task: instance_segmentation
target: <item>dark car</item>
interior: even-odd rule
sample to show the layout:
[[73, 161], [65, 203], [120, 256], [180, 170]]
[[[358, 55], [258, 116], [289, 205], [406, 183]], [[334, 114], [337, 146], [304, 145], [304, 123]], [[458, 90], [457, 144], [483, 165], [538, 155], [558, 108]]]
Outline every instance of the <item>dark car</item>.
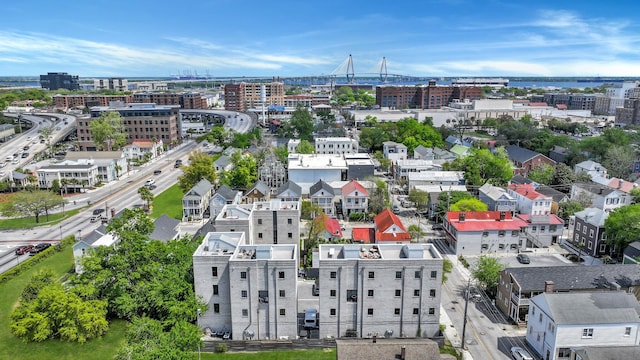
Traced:
[[106, 210], [102, 208], [97, 208], [99, 209], [94, 209], [92, 213], [92, 215], [99, 215]]
[[22, 255], [30, 251], [34, 246], [32, 245], [23, 245], [25, 246], [20, 246], [15, 252], [16, 255]]
[[157, 186], [152, 184], [153, 185], [150, 185], [148, 186], [149, 190], [153, 190], [157, 188]]
[[41, 243], [36, 245], [29, 251], [31, 257], [32, 256], [35, 255], [45, 250], [51, 246], [50, 244], [46, 243]]
[[443, 230], [443, 226], [438, 224], [432, 226], [432, 230]]
[[29, 155], [29, 153], [27, 152], [23, 152], [25, 153], [22, 153], [21, 157], [23, 158], [27, 158]]
[[23, 149], [23, 150], [27, 151], [25, 150], [29, 150], [30, 147], [28, 146], [24, 146]]
[[525, 264], [530, 264], [530, 258], [525, 254], [518, 254], [517, 257], [517, 259], [520, 263]]
[[154, 170], [154, 175], [160, 175], [162, 171], [158, 169], [156, 170]]

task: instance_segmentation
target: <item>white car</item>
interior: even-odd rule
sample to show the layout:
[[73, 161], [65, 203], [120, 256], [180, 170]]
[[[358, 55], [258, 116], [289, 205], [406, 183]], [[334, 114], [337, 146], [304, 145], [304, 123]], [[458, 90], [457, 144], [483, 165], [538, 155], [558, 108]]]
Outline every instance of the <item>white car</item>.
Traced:
[[533, 360], [533, 358], [527, 351], [520, 347], [512, 347], [511, 350], [511, 355], [513, 359], [518, 360]]
[[7, 162], [0, 162], [0, 168], [2, 168], [6, 166], [7, 164]]
[[13, 164], [17, 164], [19, 163], [19, 159], [18, 158], [14, 158], [11, 163]]
[[153, 179], [147, 179], [145, 185], [146, 186], [148, 187], [154, 184], [155, 182], [155, 180]]

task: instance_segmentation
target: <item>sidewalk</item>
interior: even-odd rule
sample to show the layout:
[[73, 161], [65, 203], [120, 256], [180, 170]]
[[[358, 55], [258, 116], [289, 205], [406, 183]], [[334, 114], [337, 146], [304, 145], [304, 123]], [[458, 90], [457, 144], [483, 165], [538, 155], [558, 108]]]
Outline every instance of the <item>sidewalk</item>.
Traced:
[[[461, 348], [461, 339], [457, 331], [453, 325], [450, 319], [443, 306], [441, 304], [440, 309], [440, 324], [445, 325], [444, 335], [451, 343], [454, 348], [459, 349]], [[466, 350], [462, 350], [462, 360], [473, 360], [471, 354]]]

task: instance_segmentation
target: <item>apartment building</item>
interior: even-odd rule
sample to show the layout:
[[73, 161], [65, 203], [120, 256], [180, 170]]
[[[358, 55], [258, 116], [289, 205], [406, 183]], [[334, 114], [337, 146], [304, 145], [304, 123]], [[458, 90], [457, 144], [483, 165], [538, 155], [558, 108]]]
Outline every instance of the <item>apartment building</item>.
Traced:
[[478, 255], [496, 253], [517, 253], [523, 245], [524, 237], [521, 230], [527, 227], [525, 220], [512, 216], [511, 212], [487, 211], [485, 212], [447, 212], [444, 220], [445, 240], [456, 255]]
[[364, 244], [321, 244], [319, 248], [319, 309], [319, 327], [320, 337], [368, 337], [372, 336], [417, 337], [433, 337], [438, 331], [439, 322], [442, 267], [443, 259], [432, 244], [382, 244], [378, 245]]
[[251, 229], [253, 204], [229, 204], [224, 206], [212, 222], [214, 232], [241, 232], [245, 234], [245, 240], [247, 244], [253, 244], [253, 241]]
[[187, 92], [185, 93], [157, 92], [151, 92], [147, 93], [137, 93], [132, 95], [132, 103], [154, 103], [158, 105], [169, 106], [179, 106], [183, 109], [206, 109], [206, 99], [203, 99], [200, 93]]
[[128, 80], [123, 78], [109, 78], [107, 79], [94, 79], [93, 82], [94, 90], [109, 90], [124, 91], [128, 91]]
[[118, 112], [122, 119], [122, 124], [127, 137], [127, 143], [131, 144], [134, 140], [141, 139], [158, 139], [162, 141], [164, 145], [171, 145], [181, 140], [181, 123], [179, 120], [179, 106], [163, 106], [150, 103], [143, 103], [141, 104], [113, 104], [109, 106], [99, 106], [91, 108], [91, 115], [89, 119], [78, 119], [77, 124], [78, 141], [81, 149], [88, 150], [96, 150], [96, 145], [93, 141], [89, 128], [90, 122], [100, 117], [103, 112]]
[[225, 109], [233, 111], [245, 111], [250, 109], [263, 107], [262, 99], [264, 94], [264, 107], [273, 105], [278, 106], [284, 106], [285, 102], [285, 97], [284, 84], [279, 82], [263, 83], [246, 83], [242, 82], [234, 84], [226, 84], [224, 89], [225, 95]]
[[478, 100], [482, 98], [482, 91], [481, 87], [469, 86], [437, 85], [435, 80], [430, 80], [427, 86], [394, 86], [388, 85], [376, 87], [376, 104], [381, 107], [386, 107], [394, 109], [403, 109], [408, 108], [417, 109], [439, 109], [457, 100], [469, 102], [473, 100]]
[[358, 149], [358, 144], [357, 140], [351, 138], [345, 137], [324, 137], [320, 138], [315, 138], [315, 150], [316, 154], [350, 154], [357, 153]]
[[296, 285], [298, 261], [296, 245], [246, 245], [244, 234], [240, 232], [207, 233], [193, 256], [195, 294], [208, 304], [208, 310], [198, 317], [199, 328], [209, 328], [213, 331], [227, 333], [231, 339], [253, 339], [258, 340], [296, 338], [298, 326], [297, 321], [297, 289]]
[[284, 201], [280, 199], [272, 199], [269, 201], [255, 203], [252, 212], [252, 236], [255, 244], [298, 244], [300, 237], [300, 201]]
[[53, 100], [55, 108], [63, 110], [79, 107], [108, 106], [113, 102], [132, 103], [132, 95], [108, 95], [86, 94], [84, 95], [54, 95]]
[[40, 83], [42, 88], [50, 90], [66, 89], [69, 90], [80, 90], [79, 75], [70, 75], [65, 72], [50, 72], [45, 75], [40, 75]]
[[37, 169], [36, 174], [38, 181], [38, 186], [43, 189], [51, 189], [54, 180], [58, 180], [58, 183], [65, 192], [79, 192], [87, 188], [92, 187], [100, 182], [99, 177], [98, 165], [93, 160], [85, 159], [86, 160], [73, 161], [67, 160], [53, 165], [43, 166]]

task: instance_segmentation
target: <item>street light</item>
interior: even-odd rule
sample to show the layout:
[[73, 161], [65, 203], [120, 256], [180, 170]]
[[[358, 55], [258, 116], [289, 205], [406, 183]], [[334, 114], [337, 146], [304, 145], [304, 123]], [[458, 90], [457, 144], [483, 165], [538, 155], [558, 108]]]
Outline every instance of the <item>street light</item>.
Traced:
[[[199, 307], [197, 310], [197, 320], [196, 318], [198, 328], [200, 329], [199, 320], [199, 319], [201, 315], [201, 310]], [[201, 339], [199, 339], [198, 344], [198, 359], [200, 360], [201, 356], [201, 350], [200, 343]]]
[[468, 305], [470, 294], [470, 283], [471, 279], [469, 277], [467, 288], [465, 294], [465, 304], [463, 322], [462, 336], [461, 347], [464, 351], [465, 347], [465, 334], [467, 322], [467, 317]]

